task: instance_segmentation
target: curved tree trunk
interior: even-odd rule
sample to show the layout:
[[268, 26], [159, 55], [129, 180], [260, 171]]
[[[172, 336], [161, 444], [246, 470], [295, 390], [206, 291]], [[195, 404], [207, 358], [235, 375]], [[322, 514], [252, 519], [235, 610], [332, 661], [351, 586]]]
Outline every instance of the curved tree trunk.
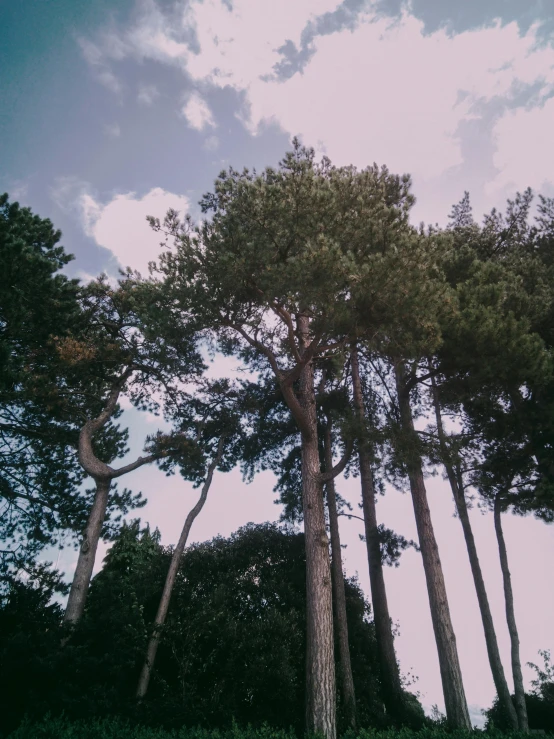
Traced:
[[92, 508], [88, 519], [87, 524], [79, 550], [78, 559], [72, 583], [64, 616], [64, 623], [75, 625], [80, 619], [83, 613], [94, 566], [97, 549], [102, 527], [105, 517], [111, 480], [103, 478], [96, 480], [96, 490]]
[[[341, 685], [346, 717], [349, 727], [356, 730], [356, 708], [355, 693], [350, 654], [343, 569], [335, 485], [334, 479], [326, 481], [326, 489], [331, 538], [332, 560], [331, 566], [335, 611], [335, 621], [339, 647], [339, 655], [341, 670]], [[329, 471], [333, 468], [332, 451], [332, 438], [331, 423], [329, 419], [325, 432], [325, 471]]]
[[154, 623], [153, 629], [148, 643], [146, 655], [137, 686], [136, 698], [141, 701], [147, 692], [158, 648], [161, 640], [162, 630], [167, 616], [173, 588], [178, 571], [182, 555], [186, 545], [192, 524], [203, 508], [213, 479], [214, 472], [221, 458], [223, 447], [223, 439], [220, 439], [216, 456], [209, 466], [199, 499], [187, 516], [179, 539], [172, 556]]
[[81, 429], [79, 436], [78, 457], [82, 468], [96, 481], [96, 493], [81, 545], [64, 617], [64, 622], [73, 625], [77, 623], [83, 614], [95, 560], [99, 540], [106, 513], [109, 493], [112, 480], [151, 462], [165, 454], [152, 454], [145, 457], [139, 457], [133, 462], [115, 470], [97, 457], [93, 447], [93, 436], [106, 426], [116, 409], [119, 396], [123, 387], [134, 370], [129, 366], [112, 385], [105, 406], [98, 417], [87, 420]]
[[435, 381], [432, 377], [433, 397], [438, 436], [442, 457], [462, 527], [478, 601], [484, 632], [489, 662], [498, 698], [514, 730], [518, 729], [518, 720], [504, 672], [497, 640], [491, 611], [467, 508], [461, 471], [459, 467], [455, 470], [451, 460], [442, 421], [439, 396]]
[[406, 438], [414, 447], [408, 452], [407, 467], [419, 541], [425, 573], [432, 620], [438, 654], [447, 718], [450, 725], [455, 728], [472, 729], [465, 695], [454, 630], [452, 625], [442, 567], [429, 509], [421, 459], [416, 450], [419, 442], [414, 427], [409, 394], [404, 378], [404, 368], [400, 365], [395, 368], [401, 426]]
[[[327, 739], [336, 739], [336, 699], [331, 576], [329, 556], [329, 542], [326, 530], [323, 495], [323, 484], [321, 480], [313, 365], [311, 361], [303, 366], [299, 380], [299, 401], [304, 413], [305, 421], [301, 435], [302, 467], [302, 489], [306, 557], [307, 621], [306, 670], [306, 730], [316, 733], [320, 733]], [[298, 320], [298, 333], [302, 349], [305, 352], [309, 344], [307, 316], [299, 315]]]
[[516, 709], [520, 731], [528, 732], [529, 728], [520, 658], [519, 639], [515, 616], [514, 601], [506, 548], [501, 521], [502, 503], [500, 495], [496, 495], [494, 503], [494, 522], [499, 551], [500, 561], [503, 578], [506, 614], [511, 643], [511, 657]]
[[[388, 712], [400, 718], [402, 717], [405, 698], [401, 683], [400, 674], [395, 652], [391, 620], [389, 613], [382, 561], [377, 519], [375, 494], [371, 464], [371, 452], [364, 440], [359, 440], [359, 463], [366, 542], [373, 609], [384, 703]], [[351, 365], [354, 403], [361, 429], [365, 424], [365, 410], [359, 370], [357, 347], [351, 346]]]

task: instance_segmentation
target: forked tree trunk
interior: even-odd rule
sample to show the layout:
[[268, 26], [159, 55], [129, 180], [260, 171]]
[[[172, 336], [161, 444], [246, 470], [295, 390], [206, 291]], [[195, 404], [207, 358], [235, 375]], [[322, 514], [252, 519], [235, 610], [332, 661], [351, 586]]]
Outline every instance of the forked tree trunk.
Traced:
[[147, 692], [156, 657], [169, 607], [172, 593], [181, 560], [193, 522], [201, 511], [206, 501], [213, 478], [214, 472], [221, 459], [223, 448], [223, 439], [220, 439], [216, 455], [209, 466], [199, 499], [187, 516], [179, 539], [172, 556], [150, 638], [148, 643], [146, 655], [137, 686], [136, 698], [141, 701]]
[[[326, 481], [326, 490], [331, 538], [332, 562], [331, 561], [333, 590], [335, 611], [335, 622], [339, 648], [341, 685], [347, 723], [352, 729], [356, 729], [356, 708], [355, 691], [351, 663], [346, 607], [346, 601], [338, 516], [335, 485], [334, 479]], [[325, 431], [324, 449], [325, 453], [325, 468], [327, 472], [333, 468], [332, 449], [332, 433], [330, 419]]]
[[92, 508], [87, 523], [79, 550], [79, 554], [64, 616], [64, 623], [75, 626], [82, 616], [91, 579], [99, 540], [106, 513], [111, 478], [96, 479], [96, 490]]
[[[132, 373], [133, 367], [128, 367], [112, 386], [103, 410], [97, 418], [86, 421], [80, 431], [78, 453], [80, 465], [96, 482], [96, 493], [81, 545], [64, 618], [65, 623], [75, 626], [83, 614], [102, 528], [106, 513], [110, 487], [113, 480], [161, 457], [166, 456], [166, 452], [140, 457], [134, 461], [118, 469], [114, 469], [97, 457], [93, 447], [93, 436], [105, 427], [116, 410], [118, 398], [125, 383]], [[62, 645], [68, 641], [69, 635], [63, 640]]]
[[[326, 530], [318, 441], [316, 404], [314, 388], [314, 369], [310, 361], [303, 366], [299, 380], [299, 401], [304, 413], [304, 427], [301, 433], [303, 510], [306, 554], [307, 630], [306, 663], [306, 727], [308, 731], [322, 734], [327, 739], [336, 739], [336, 700], [331, 576], [329, 556], [329, 542]], [[302, 350], [306, 352], [309, 342], [307, 317], [300, 315], [298, 319], [298, 334]]]
[[513, 679], [514, 683], [515, 707], [517, 714], [519, 729], [524, 732], [528, 732], [529, 728], [520, 656], [520, 649], [519, 638], [515, 616], [513, 592], [511, 582], [511, 576], [508, 563], [507, 552], [504, 538], [501, 519], [502, 505], [501, 496], [497, 493], [494, 503], [494, 522], [499, 551], [500, 561], [503, 578], [505, 601], [506, 616], [511, 643], [511, 658]]
[[453, 728], [472, 729], [465, 695], [454, 630], [452, 625], [442, 567], [429, 509], [421, 459], [417, 451], [418, 439], [414, 427], [409, 394], [404, 378], [404, 368], [399, 364], [395, 369], [401, 426], [407, 441], [412, 446], [407, 455], [407, 468], [419, 540], [426, 580], [432, 620], [438, 654], [447, 718]]
[[[387, 711], [398, 718], [402, 717], [405, 699], [395, 652], [391, 620], [389, 612], [384, 576], [377, 519], [375, 493], [371, 463], [371, 454], [366, 441], [360, 437], [358, 446], [359, 452], [359, 462], [366, 543], [374, 618], [382, 686], [383, 698]], [[351, 360], [353, 395], [359, 425], [362, 430], [365, 423], [365, 409], [361, 384], [357, 347], [351, 346]]]
[[459, 517], [461, 522], [479, 606], [484, 632], [489, 662], [499, 701], [514, 730], [518, 729], [518, 719], [506, 679], [502, 663], [490, 607], [469, 516], [464, 490], [462, 475], [459, 466], [455, 469], [450, 456], [442, 421], [439, 396], [437, 388], [433, 377], [432, 383], [435, 414], [441, 454]]

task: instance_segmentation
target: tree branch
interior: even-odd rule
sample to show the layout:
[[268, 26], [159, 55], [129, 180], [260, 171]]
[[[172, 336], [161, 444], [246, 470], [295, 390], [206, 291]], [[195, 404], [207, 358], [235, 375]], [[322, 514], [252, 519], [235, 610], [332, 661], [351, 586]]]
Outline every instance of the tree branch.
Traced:
[[353, 438], [348, 438], [343, 456], [339, 463], [333, 467], [330, 471], [324, 473], [320, 473], [319, 478], [322, 483], [328, 482], [336, 477], [343, 471], [351, 457], [353, 451], [354, 443]]
[[365, 522], [364, 518], [357, 516], [353, 514], [348, 513], [344, 513], [340, 512], [339, 514], [338, 512], [338, 516], [344, 516], [350, 519], [350, 518], [354, 518], [361, 521], [365, 523]]
[[117, 478], [142, 466], [150, 463], [156, 460], [169, 456], [169, 452], [160, 452], [162, 453], [149, 455], [146, 457], [139, 457], [135, 461], [116, 470], [111, 468], [110, 478], [113, 479]]

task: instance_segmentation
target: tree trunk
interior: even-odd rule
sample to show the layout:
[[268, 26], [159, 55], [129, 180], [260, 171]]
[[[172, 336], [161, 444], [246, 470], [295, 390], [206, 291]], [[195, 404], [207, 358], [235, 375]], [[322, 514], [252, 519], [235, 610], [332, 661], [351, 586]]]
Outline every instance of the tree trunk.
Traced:
[[[384, 703], [388, 712], [401, 718], [405, 701], [394, 646], [394, 640], [388, 606], [377, 521], [375, 493], [371, 465], [371, 454], [366, 441], [362, 437], [359, 441], [359, 463], [366, 544], [368, 560], [371, 593]], [[365, 410], [360, 377], [357, 349], [354, 345], [351, 350], [351, 365], [354, 402], [359, 424], [361, 430], [365, 425]]]
[[[334, 478], [326, 482], [326, 489], [331, 538], [332, 560], [331, 566], [335, 611], [335, 621], [338, 639], [341, 671], [341, 685], [347, 723], [352, 729], [356, 730], [356, 704], [349, 645], [345, 590], [337, 506], [335, 485]], [[327, 472], [333, 468], [331, 422], [329, 421], [325, 431], [325, 468]]]
[[439, 442], [442, 457], [462, 527], [478, 601], [481, 616], [490, 666], [499, 701], [505, 712], [514, 730], [518, 729], [518, 718], [512, 700], [503, 667], [499, 650], [492, 616], [469, 517], [462, 476], [459, 467], [456, 473], [451, 460], [442, 422], [438, 390], [432, 378], [433, 397]]
[[515, 699], [515, 707], [517, 714], [519, 729], [524, 732], [529, 732], [528, 718], [526, 706], [520, 655], [518, 631], [515, 618], [514, 601], [506, 547], [502, 528], [501, 517], [502, 504], [501, 497], [497, 493], [494, 503], [494, 522], [499, 551], [500, 561], [503, 578], [505, 601], [506, 616], [511, 643], [511, 657]]
[[[320, 733], [327, 739], [336, 739], [336, 699], [331, 575], [329, 556], [329, 542], [326, 529], [318, 443], [316, 405], [314, 387], [314, 372], [311, 360], [302, 369], [299, 380], [299, 400], [305, 415], [305, 428], [301, 435], [302, 463], [302, 484], [306, 561], [307, 612], [306, 683], [306, 727], [308, 731]], [[300, 315], [298, 319], [298, 334], [303, 352], [308, 347], [308, 317]]]
[[395, 369], [401, 424], [406, 439], [413, 447], [408, 450], [407, 468], [418, 534], [426, 580], [432, 620], [438, 654], [447, 718], [450, 725], [454, 728], [471, 729], [471, 725], [464, 688], [454, 632], [451, 620], [443, 572], [427, 499], [421, 459], [417, 449], [419, 441], [414, 428], [409, 392], [405, 384], [403, 367], [398, 365]]
[[178, 543], [173, 553], [156, 616], [145, 659], [139, 679], [136, 695], [138, 700], [142, 700], [147, 692], [158, 648], [160, 643], [162, 631], [167, 615], [174, 585], [183, 552], [186, 545], [192, 524], [203, 508], [212, 482], [214, 471], [221, 458], [222, 450], [222, 438], [218, 447], [217, 455], [209, 466], [199, 499], [186, 518]]
[[64, 617], [64, 623], [75, 625], [80, 619], [83, 613], [94, 566], [97, 549], [102, 527], [105, 517], [111, 480], [103, 478], [96, 480], [96, 491], [93, 504], [80, 547], [78, 559], [71, 587]]

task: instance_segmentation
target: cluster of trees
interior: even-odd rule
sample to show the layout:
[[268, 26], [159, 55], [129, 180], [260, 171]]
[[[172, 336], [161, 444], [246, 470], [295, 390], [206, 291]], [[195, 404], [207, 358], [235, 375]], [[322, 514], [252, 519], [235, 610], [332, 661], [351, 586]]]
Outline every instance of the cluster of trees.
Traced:
[[[507, 552], [502, 531], [502, 512], [532, 513], [548, 522], [554, 519], [554, 200], [540, 197], [533, 220], [531, 191], [516, 196], [503, 215], [494, 210], [480, 225], [473, 220], [468, 194], [453, 209], [447, 228], [410, 225], [411, 181], [381, 168], [336, 167], [296, 142], [279, 166], [261, 172], [224, 170], [200, 204], [206, 217], [198, 225], [170, 210], [164, 220], [149, 219], [166, 246], [148, 280], [128, 271], [114, 287], [103, 277], [83, 287], [60, 273], [68, 259], [51, 224], [3, 198], [0, 202], [0, 246], [7, 269], [0, 278], [0, 354], [4, 369], [0, 389], [0, 478], [3, 579], [14, 589], [17, 571], [44, 578], [48, 573], [36, 565], [39, 551], [71, 532], [83, 532], [66, 610], [62, 654], [75, 647], [86, 621], [101, 616], [91, 597], [108, 579], [108, 567], [90, 584], [98, 542], [118, 529], [120, 517], [143, 503], [141, 496], [117, 488], [115, 480], [145, 464], [157, 464], [170, 475], [176, 471], [202, 489], [171, 555], [158, 556], [152, 588], [159, 598], [155, 613], [141, 610], [146, 637], [135, 695], [143, 706], [171, 643], [172, 599], [187, 598], [188, 564], [196, 554], [184, 554], [188, 533], [208, 494], [214, 473], [241, 465], [247, 479], [263, 468], [274, 470], [286, 521], [304, 523], [305, 594], [302, 607], [289, 606], [306, 618], [300, 631], [270, 609], [262, 616], [276, 633], [289, 629], [301, 639], [305, 684], [300, 691], [296, 669], [290, 666], [291, 706], [304, 702], [304, 727], [335, 738], [338, 694], [341, 724], [354, 728], [379, 714], [368, 706], [383, 702], [388, 720], [400, 725], [422, 722], [421, 711], [405, 688], [396, 657], [383, 571], [410, 543], [378, 522], [375, 500], [386, 482], [410, 488], [439, 661], [448, 723], [454, 727], [471, 728], [442, 568], [426, 494], [425, 471], [441, 467], [449, 484], [463, 529], [481, 613], [499, 713], [509, 728], [529, 729]], [[350, 514], [334, 483], [344, 471], [359, 476], [371, 588], [373, 632], [348, 615], [355, 592], [343, 576], [339, 517]], [[510, 635], [514, 696], [510, 695], [469, 519], [467, 493], [471, 488], [494, 513]], [[144, 455], [116, 467], [127, 451], [127, 433], [118, 423], [123, 397], [137, 408], [164, 415], [166, 430], [145, 439]], [[238, 357], [256, 375], [256, 382], [205, 379], [202, 352], [207, 348]], [[188, 712], [196, 695], [199, 721], [210, 714], [187, 677], [173, 665], [167, 672], [180, 682]], [[356, 652], [364, 631], [368, 651], [375, 642], [375, 663], [364, 679]], [[172, 648], [183, 663], [195, 659], [191, 639]], [[211, 692], [217, 694], [219, 680], [208, 671]], [[229, 701], [239, 688], [226, 683]]]
[[[49, 604], [46, 588], [32, 588], [20, 582], [15, 585], [9, 603], [0, 611], [2, 675], [0, 679], [4, 705], [2, 727], [11, 728], [26, 713], [35, 720], [48, 713], [83, 719], [101, 715], [121, 715], [145, 724], [177, 728], [183, 725], [226, 729], [234, 719], [239, 725], [268, 723], [275, 728], [294, 728], [298, 735], [303, 734], [304, 716], [306, 613], [304, 535], [281, 530], [275, 525], [248, 525], [228, 539], [220, 538], [187, 548], [183, 556], [147, 697], [137, 705], [135, 695], [149, 637], [174, 549], [161, 547], [158, 533], [143, 529], [136, 522], [123, 527], [107, 555], [102, 571], [93, 579], [85, 612], [70, 641], [60, 651], [60, 642], [65, 636], [62, 610], [58, 604]], [[344, 581], [345, 598], [352, 651], [352, 670], [359, 694], [358, 709], [361, 724], [386, 727], [387, 720], [380, 697], [375, 638], [368, 605], [355, 581]], [[339, 698], [339, 724], [346, 726], [345, 710]]]

